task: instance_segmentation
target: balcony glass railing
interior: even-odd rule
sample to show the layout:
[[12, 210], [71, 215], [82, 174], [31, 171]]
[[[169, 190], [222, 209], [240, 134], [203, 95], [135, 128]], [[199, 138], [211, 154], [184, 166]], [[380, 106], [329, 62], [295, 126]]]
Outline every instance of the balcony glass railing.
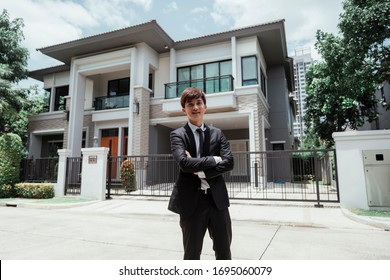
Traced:
[[204, 91], [207, 94], [217, 93], [224, 92], [233, 91], [233, 79], [232, 75], [227, 75], [223, 76], [209, 78], [187, 81], [179, 82], [165, 84], [165, 99], [170, 99], [180, 97], [184, 89], [188, 87], [197, 87]]
[[103, 110], [119, 108], [129, 107], [129, 95], [123, 95], [121, 96], [103, 97], [99, 97], [95, 98], [95, 110]]

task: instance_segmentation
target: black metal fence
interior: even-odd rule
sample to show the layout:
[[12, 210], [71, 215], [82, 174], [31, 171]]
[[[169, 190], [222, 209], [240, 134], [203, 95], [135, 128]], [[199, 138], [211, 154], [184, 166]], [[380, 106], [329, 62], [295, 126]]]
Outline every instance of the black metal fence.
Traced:
[[58, 164], [59, 157], [53, 158], [30, 158], [22, 159], [21, 164], [21, 168], [20, 177], [21, 181], [26, 182], [57, 182]]
[[[321, 202], [339, 202], [336, 153], [333, 149], [320, 150], [277, 151], [261, 152], [234, 152], [235, 165], [234, 169], [224, 175], [229, 193], [231, 199], [279, 200], [300, 201], [314, 201], [319, 207]], [[109, 157], [107, 173], [107, 197], [114, 195], [169, 196], [179, 172], [178, 166], [171, 155], [151, 155], [149, 156], [115, 157]], [[136, 191], [130, 191], [122, 186], [120, 173], [121, 165], [125, 160], [130, 160], [134, 165]]]
[[82, 163], [82, 157], [68, 157], [67, 160], [66, 169], [65, 186], [64, 195], [71, 194], [80, 194], [81, 192], [81, 185]]

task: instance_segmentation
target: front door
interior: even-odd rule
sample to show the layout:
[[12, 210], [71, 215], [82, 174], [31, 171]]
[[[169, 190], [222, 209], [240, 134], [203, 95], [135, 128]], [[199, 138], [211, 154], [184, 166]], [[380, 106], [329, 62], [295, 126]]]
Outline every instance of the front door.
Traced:
[[[102, 130], [101, 145], [102, 147], [106, 147], [109, 148], [109, 154], [114, 157], [118, 156], [118, 130], [117, 128], [115, 129], [108, 129]], [[111, 178], [116, 178], [118, 165], [117, 164], [117, 160], [113, 160], [112, 164], [111, 173]]]

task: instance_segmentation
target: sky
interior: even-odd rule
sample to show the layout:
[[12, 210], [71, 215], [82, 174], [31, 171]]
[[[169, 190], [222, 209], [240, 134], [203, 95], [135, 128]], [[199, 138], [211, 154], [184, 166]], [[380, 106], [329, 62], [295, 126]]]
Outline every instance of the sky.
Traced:
[[[319, 58], [314, 46], [316, 30], [338, 34], [337, 26], [342, 8], [342, 0], [267, 0], [144, 0], [0, 0], [0, 10], [7, 9], [11, 20], [22, 17], [24, 24], [23, 32], [25, 38], [21, 45], [29, 49], [30, 57], [28, 63], [29, 70], [35, 70], [62, 64], [58, 61], [41, 54], [37, 49], [131, 26], [147, 22], [154, 18], [173, 40], [177, 41], [212, 34], [242, 27], [261, 24], [281, 19], [285, 20], [286, 37], [289, 56], [293, 56], [296, 49], [310, 48], [314, 60]], [[30, 79], [29, 83], [39, 83]]]

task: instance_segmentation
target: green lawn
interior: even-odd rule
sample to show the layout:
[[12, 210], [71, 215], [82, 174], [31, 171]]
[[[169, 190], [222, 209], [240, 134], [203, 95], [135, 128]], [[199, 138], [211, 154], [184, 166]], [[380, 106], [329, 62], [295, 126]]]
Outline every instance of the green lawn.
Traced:
[[366, 216], [370, 216], [381, 217], [390, 218], [390, 211], [385, 211], [371, 210], [355, 209], [351, 209], [352, 212], [357, 215]]

